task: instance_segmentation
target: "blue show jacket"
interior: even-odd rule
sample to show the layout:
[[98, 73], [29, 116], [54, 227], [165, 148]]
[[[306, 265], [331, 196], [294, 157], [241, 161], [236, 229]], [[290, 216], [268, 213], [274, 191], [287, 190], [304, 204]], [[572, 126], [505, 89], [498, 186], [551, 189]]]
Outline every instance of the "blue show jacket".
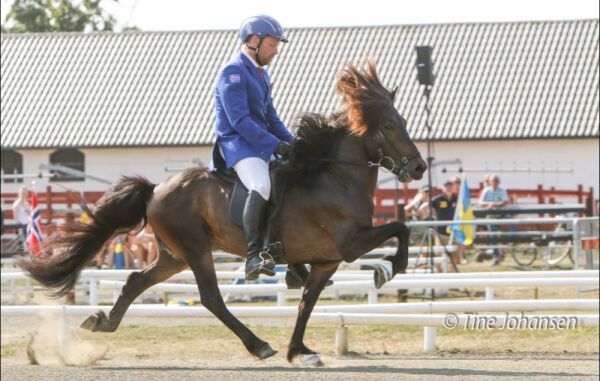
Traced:
[[293, 138], [279, 117], [273, 105], [269, 77], [267, 72], [263, 70], [265, 79], [261, 79], [258, 68], [254, 66], [250, 59], [240, 52], [237, 56], [224, 66], [218, 77], [215, 92], [216, 132], [217, 143], [224, 157], [227, 168], [231, 168], [236, 162], [249, 157], [258, 157], [268, 162], [276, 147], [282, 140], [290, 142]]

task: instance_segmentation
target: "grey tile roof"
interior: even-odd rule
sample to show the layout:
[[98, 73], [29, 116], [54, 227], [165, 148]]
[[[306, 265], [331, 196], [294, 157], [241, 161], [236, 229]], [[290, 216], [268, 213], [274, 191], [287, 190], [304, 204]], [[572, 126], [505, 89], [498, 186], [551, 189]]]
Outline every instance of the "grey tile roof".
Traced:
[[[284, 121], [290, 123], [299, 111], [330, 113], [336, 109], [338, 100], [334, 88], [336, 74], [346, 60], [361, 63], [368, 56], [376, 57], [382, 81], [389, 87], [399, 86], [398, 108], [408, 121], [411, 135], [417, 140], [425, 139], [422, 92], [416, 81], [414, 45], [432, 44], [437, 77], [432, 96], [434, 136], [440, 140], [597, 137], [599, 132], [599, 39], [598, 20], [567, 21], [291, 29], [288, 33], [291, 43], [286, 46], [270, 68], [274, 86], [275, 103]], [[3, 148], [142, 146], [173, 146], [211, 144], [213, 137], [213, 85], [218, 69], [240, 48], [235, 31], [202, 31], [198, 32], [148, 32], [124, 34], [49, 34], [1, 35], [1, 128]]]

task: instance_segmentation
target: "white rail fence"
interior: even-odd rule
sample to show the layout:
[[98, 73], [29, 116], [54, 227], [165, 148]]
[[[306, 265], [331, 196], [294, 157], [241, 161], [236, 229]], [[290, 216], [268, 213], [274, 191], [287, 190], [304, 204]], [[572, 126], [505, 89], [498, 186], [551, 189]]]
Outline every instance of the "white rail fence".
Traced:
[[[456, 314], [456, 325], [466, 324], [470, 312], [580, 311], [587, 310], [598, 311], [598, 300], [570, 300], [517, 300], [497, 301], [493, 300], [479, 301], [374, 304], [354, 305], [317, 306], [311, 318], [312, 323], [333, 324], [338, 325], [336, 345], [340, 354], [347, 350], [347, 326], [358, 324], [403, 324], [424, 326], [424, 351], [435, 351], [436, 327], [443, 326], [447, 316], [438, 314], [443, 312]], [[494, 287], [553, 286], [599, 287], [598, 271], [572, 271], [474, 273], [430, 274], [404, 275], [387, 283], [383, 288], [438, 287], [486, 287], [487, 300], [492, 298]], [[21, 316], [35, 314], [45, 311], [59, 313], [61, 348], [68, 344], [68, 328], [65, 317], [73, 315], [82, 316], [88, 315], [99, 308], [107, 311], [112, 307], [106, 306], [1, 306], [2, 316]], [[126, 316], [171, 317], [207, 317], [211, 314], [203, 307], [158, 306], [154, 305], [132, 305]], [[237, 317], [294, 318], [297, 313], [297, 307], [239, 307], [233, 306], [229, 308]], [[287, 293], [286, 284], [272, 284], [220, 285], [221, 292], [262, 293]], [[372, 280], [338, 281], [329, 287], [341, 290], [367, 290], [378, 293]], [[570, 316], [577, 321], [577, 326], [598, 326], [598, 314], [578, 314]], [[187, 292], [197, 286], [182, 284], [160, 284], [153, 287]], [[100, 280], [100, 286], [122, 287], [123, 281]], [[92, 278], [108, 271], [97, 271], [93, 273], [88, 272], [83, 276]], [[494, 317], [500, 325], [507, 320], [507, 314]], [[124, 271], [111, 271], [111, 277], [125, 276]], [[562, 315], [533, 315], [548, 319], [554, 319]], [[235, 272], [220, 275], [225, 276], [238, 276]], [[364, 276], [364, 274], [343, 274], [347, 276]], [[178, 277], [188, 277], [188, 274], [179, 274]], [[12, 274], [12, 278], [23, 274]]]
[[[383, 291], [391, 289], [428, 288], [451, 288], [486, 287], [486, 299], [491, 300], [494, 296], [494, 287], [514, 286], [518, 285], [527, 286], [546, 286], [553, 284], [565, 286], [592, 287], [598, 287], [598, 278], [600, 274], [599, 270], [564, 270], [562, 271], [525, 271], [469, 273], [437, 273], [399, 274], [378, 291], [374, 286], [372, 271], [339, 272], [333, 275], [334, 284], [325, 289], [329, 291], [355, 291], [359, 293], [367, 292], [369, 303], [377, 303], [379, 294]], [[89, 305], [98, 305], [98, 286], [112, 288], [117, 292], [124, 285], [124, 281], [134, 270], [83, 270], [79, 279], [89, 282]], [[294, 290], [288, 290], [284, 283], [267, 284], [220, 285], [220, 292], [237, 295], [245, 295], [249, 294], [265, 296], [277, 295], [278, 305], [284, 305], [287, 296], [297, 296], [299, 292]], [[150, 288], [149, 290], [176, 293], [198, 293], [197, 286], [193, 284], [177, 284], [161, 283]], [[29, 279], [22, 271], [3, 271], [0, 276], [2, 282]], [[216, 276], [220, 279], [244, 279], [244, 273], [239, 271], [218, 271]], [[186, 270], [173, 276], [168, 280], [196, 281], [192, 271]], [[564, 278], [565, 283], [559, 284], [555, 281], [543, 281], [543, 279]], [[285, 273], [277, 273], [273, 278], [281, 281], [285, 278]], [[498, 281], [504, 279], [509, 281]]]
[[[336, 349], [339, 354], [345, 354], [348, 349], [347, 326], [372, 324], [389, 325], [407, 325], [424, 326], [424, 352], [436, 351], [436, 327], [447, 327], [447, 316], [439, 313], [453, 313], [455, 327], [466, 326], [470, 315], [464, 312], [503, 312], [516, 311], [520, 312], [557, 310], [566, 311], [598, 311], [598, 300], [579, 300], [531, 300], [497, 301], [438, 302], [402, 304], [400, 303], [377, 305], [316, 306], [310, 322], [319, 324], [336, 325]], [[87, 316], [100, 309], [108, 313], [110, 306], [66, 306], [0, 306], [1, 316], [28, 316], [44, 313], [54, 314], [58, 318], [59, 340], [60, 350], [66, 354], [69, 340], [69, 329], [66, 316]], [[213, 318], [212, 314], [204, 307], [197, 307], [134, 305], [127, 310], [127, 317], [176, 317]], [[297, 314], [296, 307], [230, 307], [231, 312], [239, 318], [294, 318]], [[568, 317], [575, 320], [575, 327], [599, 326], [599, 314], [575, 314]], [[549, 315], [530, 315], [539, 319], [564, 319], [564, 315]], [[506, 324], [507, 314], [502, 315], [492, 315], [498, 324]]]

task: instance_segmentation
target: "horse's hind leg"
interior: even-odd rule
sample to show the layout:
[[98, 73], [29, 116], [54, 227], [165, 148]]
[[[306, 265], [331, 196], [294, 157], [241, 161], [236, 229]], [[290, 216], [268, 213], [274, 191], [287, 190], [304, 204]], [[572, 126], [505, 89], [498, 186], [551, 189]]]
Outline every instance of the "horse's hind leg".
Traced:
[[157, 260], [140, 271], [132, 272], [128, 278], [117, 301], [111, 310], [108, 317], [101, 309], [86, 319], [81, 325], [82, 328], [97, 332], [114, 332], [119, 325], [125, 313], [132, 302], [144, 291], [150, 287], [167, 279], [173, 275], [183, 270], [187, 265], [184, 261], [173, 257], [161, 242], [159, 242], [160, 251]]
[[187, 251], [192, 254], [187, 256], [190, 267], [194, 273], [199, 289], [202, 304], [239, 337], [249, 352], [260, 359], [265, 359], [278, 353], [269, 344], [261, 340], [233, 315], [226, 307], [219, 290], [212, 256], [209, 248], [201, 249], [202, 245], [195, 243], [189, 247], [195, 251]]

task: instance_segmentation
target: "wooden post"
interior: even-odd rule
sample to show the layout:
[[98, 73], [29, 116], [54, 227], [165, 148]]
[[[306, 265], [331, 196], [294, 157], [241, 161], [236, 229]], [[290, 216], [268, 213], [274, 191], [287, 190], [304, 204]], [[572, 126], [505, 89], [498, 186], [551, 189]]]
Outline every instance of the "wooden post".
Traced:
[[336, 354], [341, 356], [342, 355], [346, 355], [348, 352], [348, 326], [341, 325], [336, 328], [336, 338], [335, 342], [336, 348]]
[[577, 195], [578, 203], [580, 203], [580, 204], [584, 202], [583, 199], [583, 187], [580, 183], [577, 188]]
[[594, 204], [594, 198], [593, 187], [590, 187], [589, 193], [587, 198], [586, 199], [586, 216], [590, 217], [595, 215]]
[[406, 289], [398, 289], [397, 292], [397, 301], [400, 303], [406, 303], [407, 301], [408, 290]]
[[540, 204], [544, 204], [545, 202], [543, 186], [542, 184], [539, 184], [537, 188], [538, 198], [538, 203]]
[[[543, 186], [542, 184], [539, 184], [537, 188], [538, 198], [538, 203], [540, 204], [544, 204], [545, 202]], [[538, 217], [544, 217], [544, 213], [539, 213]], [[539, 225], [538, 228], [539, 230]]]
[[399, 221], [405, 221], [406, 219], [404, 207], [406, 205], [401, 203], [396, 205], [396, 220]]
[[53, 222], [52, 221], [52, 190], [50, 185], [47, 185], [46, 190], [46, 205], [47, 219], [47, 223]]
[[[550, 190], [551, 194], [549, 196], [549, 204], [554, 204], [556, 203], [555, 196], [555, 188], [553, 185]], [[548, 217], [554, 217], [557, 215], [552, 213], [548, 215], [550, 216]]]

